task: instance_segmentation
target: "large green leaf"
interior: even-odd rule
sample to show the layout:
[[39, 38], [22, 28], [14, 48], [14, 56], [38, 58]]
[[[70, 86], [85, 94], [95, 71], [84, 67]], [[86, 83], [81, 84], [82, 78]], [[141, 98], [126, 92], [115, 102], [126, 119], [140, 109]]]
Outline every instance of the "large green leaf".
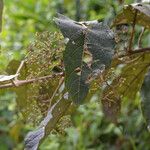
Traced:
[[[88, 93], [89, 87], [89, 83], [88, 81], [91, 76], [93, 76], [97, 75], [102, 72], [105, 68], [109, 67], [114, 53], [114, 47], [115, 45], [114, 36], [113, 32], [109, 29], [109, 27], [97, 21], [93, 21], [77, 22], [70, 19], [62, 15], [58, 14], [58, 18], [55, 18], [55, 22], [59, 27], [62, 33], [65, 38], [68, 38], [69, 42], [67, 43], [66, 48], [64, 52], [64, 58], [65, 72], [66, 78], [65, 76], [66, 85], [69, 95], [74, 102], [78, 104], [82, 103], [86, 97]], [[86, 58], [86, 53], [88, 56], [88, 58]]]
[[150, 70], [146, 75], [144, 81], [142, 85], [141, 91], [142, 101], [141, 103], [142, 107], [142, 111], [145, 118], [148, 124], [148, 129], [150, 129]]
[[[122, 12], [119, 14], [118, 15], [114, 21], [114, 25], [124, 24], [129, 23], [133, 23], [133, 22], [135, 15], [136, 15], [136, 24], [137, 24], [141, 25], [148, 29], [150, 29], [150, 6], [149, 4], [139, 3], [134, 3], [136, 4], [125, 5]], [[137, 13], [137, 16], [136, 14]]]
[[0, 0], [0, 33], [2, 29], [2, 19], [3, 7], [3, 0]]

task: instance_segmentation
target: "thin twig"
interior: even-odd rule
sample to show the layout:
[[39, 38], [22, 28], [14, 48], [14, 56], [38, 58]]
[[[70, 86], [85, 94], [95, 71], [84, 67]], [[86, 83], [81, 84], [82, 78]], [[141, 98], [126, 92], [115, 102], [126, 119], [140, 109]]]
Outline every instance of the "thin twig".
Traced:
[[[16, 74], [19, 74], [25, 62], [25, 60], [22, 60], [16, 72]], [[18, 76], [16, 76], [14, 80], [16, 83], [18, 79]]]
[[121, 58], [129, 56], [140, 53], [150, 52], [150, 47], [146, 47], [148, 48], [142, 48], [133, 50], [129, 53], [125, 53], [117, 55], [114, 56], [114, 59]]
[[131, 33], [131, 37], [129, 41], [128, 53], [131, 53], [132, 52], [132, 48], [133, 40], [135, 32], [135, 27], [137, 14], [137, 10], [136, 9], [135, 14], [133, 20], [132, 29]]
[[[64, 76], [64, 73], [57, 73], [59, 74], [54, 74], [46, 76], [36, 78], [32, 79], [22, 80], [17, 80], [15, 83], [17, 87], [32, 83], [33, 83], [37, 81], [43, 80], [56, 77], [57, 76]], [[13, 83], [10, 83], [6, 84], [0, 85], [0, 89], [9, 88], [14, 87], [14, 84]]]
[[63, 76], [60, 80], [58, 85], [53, 93], [53, 94], [50, 99], [50, 104], [49, 108], [51, 108], [52, 101], [54, 98], [59, 89], [64, 81], [64, 77]]
[[25, 60], [22, 60], [16, 72], [16, 74], [19, 74], [25, 62]]
[[10, 82], [15, 86], [13, 87], [17, 87], [17, 85], [13, 79], [10, 80]]
[[[28, 84], [33, 83], [40, 80], [43, 80], [55, 77], [56, 76], [64, 76], [64, 74], [62, 71], [61, 73], [50, 75], [36, 78], [32, 79], [22, 80], [17, 80], [15, 83], [15, 84], [17, 87]], [[148, 48], [143, 48], [132, 50], [132, 52], [130, 53], [116, 55], [112, 58], [114, 59], [121, 58], [129, 56], [140, 53], [150, 52], [150, 47], [146, 47]], [[0, 85], [0, 89], [9, 88], [14, 87], [14, 84], [12, 83], [8, 83], [6, 84]]]
[[141, 40], [142, 42], [142, 37], [144, 33], [145, 29], [145, 27], [142, 27], [142, 30], [139, 36], [138, 41], [138, 47], [141, 48], [142, 47], [142, 43]]

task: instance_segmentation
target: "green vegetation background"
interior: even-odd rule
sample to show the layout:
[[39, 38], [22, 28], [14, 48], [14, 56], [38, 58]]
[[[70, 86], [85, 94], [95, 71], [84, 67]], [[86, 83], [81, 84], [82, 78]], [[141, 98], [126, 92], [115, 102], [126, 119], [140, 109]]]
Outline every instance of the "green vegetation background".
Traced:
[[[78, 0], [28, 0], [5, 0], [4, 4], [3, 25], [3, 29], [0, 42], [1, 47], [0, 54], [0, 74], [4, 74], [7, 66], [12, 59], [19, 60], [25, 56], [27, 47], [33, 40], [36, 32], [51, 31], [55, 31], [57, 30], [53, 22], [53, 18], [57, 12], [63, 13], [72, 18], [78, 20], [106, 19], [108, 18], [113, 19], [117, 13], [122, 7], [118, 0], [81, 0], [80, 5], [76, 4]], [[119, 118], [120, 124], [116, 125], [106, 120], [102, 113], [100, 101], [96, 95], [89, 103], [79, 107], [77, 113], [72, 116], [73, 124], [71, 127], [63, 129], [62, 134], [54, 133], [48, 137], [40, 147], [41, 150], [121, 150], [150, 150], [150, 135], [145, 124], [139, 107], [140, 99], [138, 95], [134, 102], [128, 100], [124, 101], [126, 107], [122, 108], [122, 114]], [[23, 141], [27, 132], [32, 129], [30, 125], [25, 124], [16, 104], [16, 94], [7, 90], [1, 90], [0, 93], [0, 150], [19, 150], [23, 149]], [[125, 4], [129, 4], [135, 1], [132, 0], [125, 0]]]

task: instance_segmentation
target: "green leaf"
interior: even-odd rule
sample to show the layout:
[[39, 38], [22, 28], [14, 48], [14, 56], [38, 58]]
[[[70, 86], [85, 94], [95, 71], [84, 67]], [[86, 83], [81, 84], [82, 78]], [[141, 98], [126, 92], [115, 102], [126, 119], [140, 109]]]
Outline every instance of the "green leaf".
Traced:
[[97, 21], [93, 21], [77, 22], [70, 19], [60, 14], [58, 14], [58, 18], [54, 19], [56, 23], [59, 27], [64, 37], [69, 39], [69, 41], [66, 46], [66, 48], [64, 52], [64, 56], [65, 74], [66, 87], [72, 100], [77, 104], [78, 104], [82, 103], [85, 99], [88, 93], [89, 89], [89, 78], [95, 76], [99, 75], [104, 69], [109, 67], [114, 53], [114, 47], [115, 45], [114, 36], [113, 32], [109, 29], [109, 27]]
[[55, 103], [48, 112], [46, 117], [44, 119], [40, 124], [37, 130], [33, 131], [28, 133], [25, 139], [25, 148], [28, 150], [36, 150], [39, 146], [43, 139], [47, 137], [51, 131], [55, 128], [57, 123], [62, 116], [64, 115], [71, 103], [71, 101], [69, 101], [64, 95], [64, 97]]
[[58, 14], [58, 18], [54, 18], [55, 23], [58, 25], [62, 33], [65, 38], [68, 38], [72, 40], [76, 37], [80, 35], [85, 28], [86, 27], [82, 26], [82, 24], [70, 19], [70, 18], [67, 17], [60, 14]]
[[[64, 54], [64, 60], [66, 77], [65, 82], [66, 80], [66, 86], [70, 95], [72, 100], [74, 100], [74, 102], [79, 103], [82, 101], [83, 101], [87, 94], [89, 89], [89, 85], [85, 83], [88, 77], [90, 71], [88, 67], [84, 62], [82, 62], [84, 39], [84, 35], [82, 34], [79, 38], [77, 37], [74, 41], [70, 40], [67, 45]], [[79, 68], [79, 74], [80, 72], [79, 76], [75, 71], [77, 69]]]
[[88, 51], [92, 54], [93, 63], [91, 65], [92, 70], [99, 69], [104, 67], [108, 68], [110, 66], [114, 52], [115, 43], [114, 38], [114, 33], [110, 30], [108, 26], [103, 24], [104, 23], [98, 23], [94, 22], [90, 21], [92, 22], [85, 22], [88, 28], [87, 35], [85, 43], [87, 46]]
[[2, 29], [2, 19], [3, 7], [3, 0], [0, 0], [0, 33]]
[[150, 70], [146, 75], [143, 83], [141, 88], [141, 92], [142, 102], [141, 103], [142, 107], [142, 111], [145, 118], [148, 124], [148, 129], [150, 129]]
[[[62, 53], [63, 46], [61, 42], [62, 36], [60, 33], [56, 33], [45, 32], [41, 33], [37, 33], [36, 36], [35, 41], [31, 44], [30, 45], [28, 49], [28, 54], [30, 54], [26, 57], [25, 62], [20, 72], [19, 78], [17, 79], [22, 80], [28, 80], [57, 73], [58, 71], [62, 73], [61, 66]], [[26, 122], [34, 123], [34, 125], [36, 124], [46, 115], [49, 108], [55, 102], [55, 98], [51, 99], [53, 96], [53, 94], [57, 88], [58, 85], [61, 77], [57, 76], [56, 77], [51, 79], [51, 78], [40, 81], [37, 81], [31, 84], [29, 84], [14, 88], [13, 89], [16, 94], [17, 107], [22, 114]], [[12, 60], [8, 65], [6, 70], [8, 75], [9, 74], [15, 74], [20, 64], [20, 62], [18, 61]], [[59, 71], [57, 67], [61, 69]]]
[[139, 3], [134, 3], [136, 4], [125, 5], [122, 12], [121, 13], [117, 15], [116, 19], [114, 21], [113, 25], [116, 25], [129, 23], [133, 23], [134, 18], [136, 13], [137, 13], [136, 20], [136, 24], [142, 25], [143, 26], [148, 29], [150, 29], [150, 6], [149, 4]]
[[[105, 88], [103, 92], [102, 99], [103, 109], [107, 117], [114, 121], [116, 120], [117, 116], [120, 112], [121, 104], [121, 100], [122, 98], [126, 98], [132, 101], [135, 99], [137, 93], [140, 89], [144, 78], [144, 76], [147, 71], [149, 67], [150, 54], [141, 54], [136, 56], [132, 59], [135, 61], [132, 61], [123, 67], [120, 74], [116, 77], [114, 79], [110, 85]], [[132, 69], [132, 73], [131, 71]]]

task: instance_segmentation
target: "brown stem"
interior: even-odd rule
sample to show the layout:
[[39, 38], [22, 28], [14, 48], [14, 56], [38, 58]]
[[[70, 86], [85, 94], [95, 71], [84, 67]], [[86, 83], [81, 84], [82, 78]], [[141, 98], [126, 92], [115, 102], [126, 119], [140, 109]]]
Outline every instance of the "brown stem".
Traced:
[[[59, 74], [54, 74], [45, 76], [32, 79], [22, 80], [17, 80], [15, 83], [15, 84], [17, 87], [28, 84], [33, 83], [40, 80], [43, 80], [55, 77], [56, 76], [62, 76], [65, 74], [63, 73], [57, 73]], [[13, 83], [10, 83], [6, 84], [0, 85], [0, 89], [9, 88], [14, 87], [14, 84]]]
[[135, 14], [133, 20], [132, 28], [130, 41], [129, 42], [128, 53], [131, 53], [132, 52], [132, 48], [133, 40], [135, 32], [135, 27], [137, 14], [137, 10], [136, 9]]
[[49, 108], [51, 108], [52, 101], [57, 93], [59, 89], [63, 83], [64, 82], [64, 78], [63, 76], [60, 80], [58, 85], [53, 93], [53, 94], [50, 99], [50, 104]]
[[[61, 73], [50, 75], [36, 78], [32, 79], [23, 80], [19, 80], [15, 81], [15, 85], [18, 87], [24, 85], [36, 82], [36, 81], [43, 80], [55, 77], [56, 76], [64, 76], [64, 74], [62, 71]], [[143, 48], [132, 50], [131, 53], [130, 53], [115, 55], [113, 59], [121, 58], [129, 56], [140, 53], [149, 52], [150, 52], [150, 47], [146, 47], [148, 48]], [[0, 85], [0, 89], [9, 88], [14, 87], [14, 84], [12, 83], [8, 83], [6, 84]]]
[[[19, 74], [25, 62], [25, 60], [22, 60], [16, 72], [16, 74]], [[18, 75], [17, 77], [16, 76], [14, 80], [15, 80], [16, 83], [18, 79]]]
[[142, 48], [133, 50], [129, 53], [122, 54], [116, 55], [115, 54], [114, 59], [121, 58], [128, 56], [129, 56], [140, 53], [150, 52], [150, 47], [146, 47], [148, 48]]
[[142, 42], [142, 37], [144, 33], [145, 29], [146, 28], [142, 27], [142, 30], [139, 36], [138, 41], [138, 47], [141, 48], [142, 47], [142, 43], [141, 40]]

